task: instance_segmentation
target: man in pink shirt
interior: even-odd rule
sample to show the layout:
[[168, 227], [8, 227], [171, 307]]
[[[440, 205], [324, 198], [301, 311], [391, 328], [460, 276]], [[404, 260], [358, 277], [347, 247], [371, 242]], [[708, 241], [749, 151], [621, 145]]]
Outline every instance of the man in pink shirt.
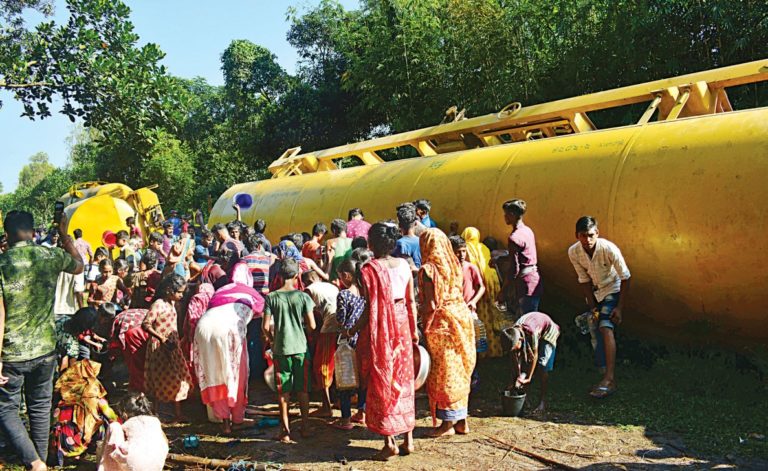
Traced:
[[560, 327], [547, 315], [540, 312], [531, 312], [520, 317], [513, 327], [504, 329], [503, 333], [510, 342], [513, 361], [515, 383], [513, 384], [515, 389], [526, 387], [535, 376], [539, 378], [541, 391], [539, 404], [534, 412], [540, 413], [546, 411], [546, 398], [549, 375], [553, 370], [557, 343], [560, 333]]
[[359, 208], [354, 208], [350, 210], [349, 209], [347, 227], [347, 238], [353, 239], [356, 237], [362, 237], [367, 240], [371, 224], [365, 221], [363, 211]]
[[533, 231], [523, 223], [523, 216], [528, 208], [524, 200], [514, 199], [503, 203], [504, 216], [506, 224], [512, 227], [508, 242], [510, 266], [499, 295], [498, 301], [503, 302], [511, 297], [514, 286], [515, 310], [521, 315], [538, 310], [543, 286], [538, 272], [536, 243]]

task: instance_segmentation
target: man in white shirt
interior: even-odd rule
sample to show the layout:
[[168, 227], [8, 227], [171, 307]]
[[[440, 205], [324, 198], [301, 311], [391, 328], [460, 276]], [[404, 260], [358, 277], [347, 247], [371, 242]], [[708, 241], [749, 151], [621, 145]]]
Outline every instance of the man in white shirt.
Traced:
[[576, 237], [578, 241], [568, 249], [569, 258], [574, 267], [590, 310], [598, 312], [598, 324], [599, 332], [597, 346], [595, 350], [595, 361], [598, 367], [604, 368], [604, 375], [601, 381], [593, 387], [590, 395], [597, 398], [604, 398], [616, 391], [615, 373], [616, 344], [613, 329], [622, 322], [623, 306], [628, 294], [631, 274], [619, 249], [615, 244], [605, 239], [600, 238], [596, 219], [590, 216], [583, 216], [576, 222]]

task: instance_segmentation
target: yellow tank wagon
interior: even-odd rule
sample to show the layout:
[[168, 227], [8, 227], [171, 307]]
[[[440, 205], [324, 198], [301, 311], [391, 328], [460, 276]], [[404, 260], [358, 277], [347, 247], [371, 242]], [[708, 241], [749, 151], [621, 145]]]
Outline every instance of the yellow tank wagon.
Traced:
[[[596, 216], [603, 236], [619, 244], [634, 275], [626, 322], [633, 330], [703, 339], [726, 333], [733, 339], [767, 340], [768, 267], [768, 107], [733, 111], [726, 90], [730, 87], [768, 80], [768, 59], [526, 107], [516, 103], [495, 114], [466, 119], [451, 109], [451, 123], [301, 155], [300, 148], [290, 149], [270, 166], [273, 179], [236, 185], [222, 195], [212, 210], [211, 223], [230, 221], [234, 216], [231, 200], [241, 192], [251, 195], [255, 204], [242, 214], [249, 224], [259, 217], [268, 221], [268, 235], [273, 238], [292, 231], [306, 231], [314, 222], [346, 217], [349, 207], [363, 208], [369, 221], [394, 217], [396, 204], [422, 197], [433, 201], [433, 217], [445, 229], [455, 220], [460, 227], [473, 226], [503, 242], [509, 231], [502, 218], [501, 205], [506, 199], [521, 198], [528, 202], [527, 224], [536, 231], [541, 272], [550, 296], [562, 290], [577, 300], [580, 292], [566, 250], [575, 241], [574, 224], [581, 215]], [[647, 105], [635, 124], [598, 130], [588, 116], [589, 112], [642, 103]], [[410, 145], [421, 157], [384, 163], [380, 152]], [[351, 156], [361, 160], [362, 166], [339, 169], [340, 160]]]
[[127, 217], [135, 217], [145, 239], [153, 231], [159, 231], [164, 220], [159, 200], [152, 188], [142, 188], [135, 191], [124, 184], [97, 182], [76, 183], [69, 191], [58, 200], [65, 204], [64, 211], [68, 218], [67, 232], [71, 234], [78, 228], [83, 231], [83, 238], [95, 248], [104, 245], [103, 238], [106, 232], [115, 232], [128, 229], [126, 222]]

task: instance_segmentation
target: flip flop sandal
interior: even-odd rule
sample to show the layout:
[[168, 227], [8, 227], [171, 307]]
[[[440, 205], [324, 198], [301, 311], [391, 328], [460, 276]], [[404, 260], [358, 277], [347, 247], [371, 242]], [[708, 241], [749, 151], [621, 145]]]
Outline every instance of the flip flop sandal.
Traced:
[[353, 429], [354, 429], [354, 425], [351, 423], [345, 425], [335, 422], [327, 424], [329, 425], [329, 426], [339, 430], [345, 431], [349, 431]]
[[607, 386], [597, 386], [590, 392], [590, 396], [597, 399], [604, 399], [612, 395], [616, 392], [616, 388]]

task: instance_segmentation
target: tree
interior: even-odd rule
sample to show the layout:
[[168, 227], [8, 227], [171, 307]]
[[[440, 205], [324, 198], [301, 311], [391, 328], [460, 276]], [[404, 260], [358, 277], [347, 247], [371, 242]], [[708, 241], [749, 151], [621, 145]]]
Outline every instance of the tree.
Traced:
[[246, 103], [253, 104], [252, 100], [260, 98], [269, 101], [274, 101], [285, 88], [288, 75], [285, 71], [277, 62], [277, 57], [267, 49], [257, 45], [247, 40], [235, 40], [227, 48], [221, 56], [226, 91], [231, 94], [234, 102], [242, 106]]
[[44, 152], [39, 152], [29, 157], [29, 163], [24, 166], [19, 173], [18, 182], [18, 187], [30, 189], [35, 187], [40, 182], [46, 178], [49, 174], [55, 170], [54, 166], [50, 164], [48, 155]]
[[194, 164], [187, 148], [177, 139], [163, 132], [158, 132], [154, 139], [154, 144], [150, 152], [150, 156], [144, 164], [140, 181], [142, 185], [158, 184], [157, 193], [166, 207], [173, 208], [190, 208], [192, 204], [191, 198], [194, 192], [195, 183], [194, 172]]
[[66, 140], [69, 148], [69, 154], [67, 162], [67, 166], [75, 182], [82, 182], [94, 180], [98, 180], [97, 171], [97, 163], [100, 159], [102, 150], [98, 142], [101, 137], [99, 131], [93, 128], [86, 128], [81, 125], [75, 126]]
[[119, 0], [66, 0], [70, 16], [67, 24], [57, 25], [53, 22], [43, 22], [32, 31], [25, 29], [20, 19], [21, 6], [32, 6], [50, 14], [49, 2], [16, 0], [0, 3], [0, 11], [8, 23], [0, 32], [0, 89], [10, 89], [24, 106], [24, 115], [31, 119], [51, 116], [49, 105], [55, 95], [63, 101], [61, 112], [74, 121], [79, 117], [86, 126], [97, 128], [111, 142], [119, 142], [121, 146], [140, 156], [153, 144], [149, 141], [155, 129], [174, 129], [183, 121], [185, 96], [178, 80], [168, 75], [159, 61], [165, 56], [157, 45], [150, 43], [138, 48], [138, 38], [129, 19], [130, 9]]

